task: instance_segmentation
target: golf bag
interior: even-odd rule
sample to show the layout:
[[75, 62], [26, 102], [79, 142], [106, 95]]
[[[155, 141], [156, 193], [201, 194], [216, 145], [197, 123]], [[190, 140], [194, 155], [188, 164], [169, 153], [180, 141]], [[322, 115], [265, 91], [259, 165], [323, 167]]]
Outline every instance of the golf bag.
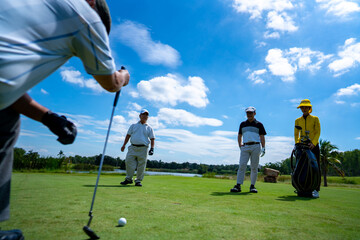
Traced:
[[291, 176], [292, 180], [292, 184], [295, 189], [298, 196], [307, 197], [313, 197], [312, 192], [317, 189], [321, 182], [321, 177], [320, 170], [316, 158], [314, 154], [310, 149], [307, 144], [301, 143], [296, 143], [291, 155], [291, 164], [292, 172]]

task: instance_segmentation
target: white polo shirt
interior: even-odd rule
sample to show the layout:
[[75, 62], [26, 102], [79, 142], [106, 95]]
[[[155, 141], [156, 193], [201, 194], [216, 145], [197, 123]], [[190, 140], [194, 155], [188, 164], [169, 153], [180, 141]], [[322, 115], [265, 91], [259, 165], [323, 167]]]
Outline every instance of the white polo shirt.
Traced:
[[148, 146], [150, 143], [150, 139], [154, 139], [155, 137], [153, 129], [147, 124], [148, 123], [143, 124], [139, 121], [138, 123], [134, 124], [132, 124], [128, 130], [127, 134], [131, 136], [130, 140], [131, 144], [140, 145], [144, 145]]
[[243, 143], [254, 142], [260, 142], [260, 135], [266, 135], [266, 132], [264, 127], [263, 124], [255, 119], [251, 122], [248, 120], [241, 122], [238, 133], [242, 135], [243, 141]]
[[0, 110], [10, 105], [25, 93], [65, 63], [73, 56], [80, 57], [87, 73], [94, 75], [112, 75], [115, 71], [115, 64], [111, 54], [108, 37], [105, 27], [97, 13], [93, 10], [85, 0], [1, 0], [0, 16]]

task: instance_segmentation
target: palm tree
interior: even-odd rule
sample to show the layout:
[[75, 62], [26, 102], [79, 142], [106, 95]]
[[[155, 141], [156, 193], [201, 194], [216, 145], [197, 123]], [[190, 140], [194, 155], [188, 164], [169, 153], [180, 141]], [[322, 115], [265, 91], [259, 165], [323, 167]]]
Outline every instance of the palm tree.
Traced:
[[320, 154], [321, 164], [323, 172], [324, 182], [324, 186], [327, 186], [327, 175], [329, 166], [331, 166], [339, 175], [343, 177], [345, 176], [344, 172], [341, 168], [336, 165], [336, 163], [341, 164], [341, 161], [335, 158], [334, 156], [336, 153], [335, 149], [336, 150], [338, 149], [335, 145], [331, 144], [330, 141], [320, 139]]

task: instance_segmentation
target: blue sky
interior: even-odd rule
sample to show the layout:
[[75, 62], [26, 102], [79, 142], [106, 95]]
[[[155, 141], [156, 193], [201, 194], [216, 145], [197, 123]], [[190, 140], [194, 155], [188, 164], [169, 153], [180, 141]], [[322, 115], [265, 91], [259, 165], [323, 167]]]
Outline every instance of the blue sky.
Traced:
[[[266, 155], [261, 159], [260, 164], [280, 161], [290, 156], [294, 144], [293, 133], [295, 119], [301, 116], [300, 110], [296, 108], [301, 99], [309, 98], [313, 105], [313, 115], [318, 116], [321, 123], [321, 138], [330, 141], [342, 151], [358, 149], [360, 144], [360, 1], [356, 0], [212, 0], [176, 1], [160, 0], [154, 1], [108, 0], [113, 22], [110, 38], [111, 46], [118, 68], [122, 65], [126, 66], [132, 76], [129, 85], [123, 88], [115, 114], [106, 154], [124, 159], [126, 152], [122, 153], [120, 149], [129, 125], [137, 122], [140, 109], [145, 107], [150, 113], [149, 124], [153, 127], [156, 135], [155, 154], [148, 159], [170, 162], [192, 162], [210, 164], [236, 164], [239, 160], [239, 151], [237, 143], [237, 133], [240, 122], [246, 120], [244, 109], [250, 105], [257, 108], [256, 118], [264, 124], [266, 131]], [[78, 126], [78, 136], [74, 144], [67, 146], [61, 145], [45, 126], [26, 118], [22, 118], [22, 132], [16, 146], [35, 151], [44, 156], [56, 156], [61, 149], [66, 155], [91, 156], [102, 152], [115, 94], [106, 92], [85, 72], [80, 60], [72, 58], [68, 63], [29, 92], [32, 97], [55, 112], [65, 115]]]

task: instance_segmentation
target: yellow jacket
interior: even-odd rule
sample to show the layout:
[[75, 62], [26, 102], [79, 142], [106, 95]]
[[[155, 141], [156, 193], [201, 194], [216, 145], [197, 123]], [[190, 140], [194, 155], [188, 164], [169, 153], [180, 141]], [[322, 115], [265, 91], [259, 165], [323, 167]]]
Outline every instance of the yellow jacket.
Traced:
[[311, 141], [315, 146], [319, 143], [320, 131], [320, 125], [319, 118], [315, 116], [309, 115], [308, 115], [306, 119], [302, 116], [299, 118], [295, 120], [295, 126], [297, 125], [303, 128], [302, 129], [301, 131], [295, 128], [294, 133], [295, 143], [300, 143], [301, 135], [305, 135], [305, 131], [310, 131], [309, 136], [311, 140]]

